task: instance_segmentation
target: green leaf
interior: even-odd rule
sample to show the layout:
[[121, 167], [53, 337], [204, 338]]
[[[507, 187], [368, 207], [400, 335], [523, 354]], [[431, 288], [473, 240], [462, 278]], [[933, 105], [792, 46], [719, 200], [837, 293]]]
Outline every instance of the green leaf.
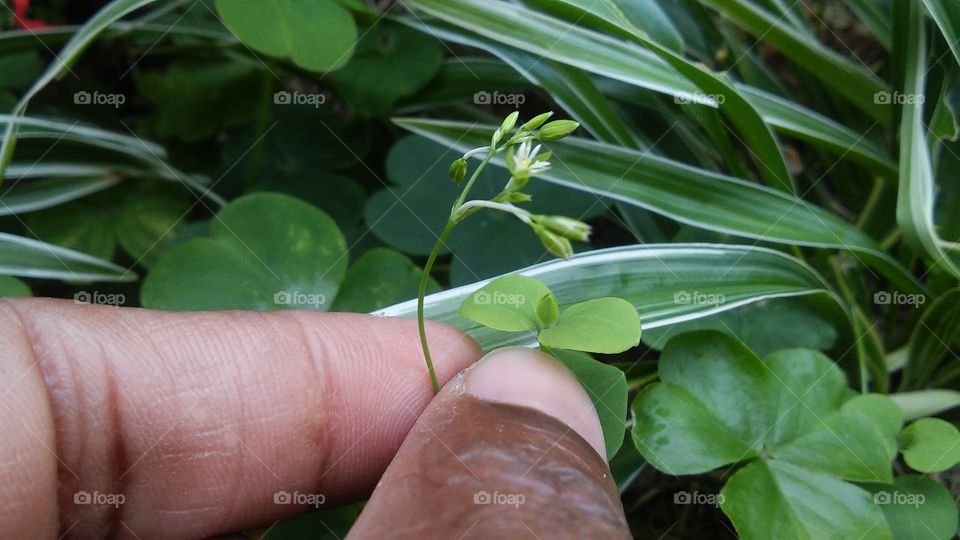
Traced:
[[954, 288], [943, 293], [927, 308], [914, 328], [909, 343], [908, 361], [904, 369], [901, 390], [918, 390], [928, 385], [930, 381], [935, 380], [940, 369], [955, 367], [957, 361], [955, 351], [960, 344], [960, 288]]
[[541, 298], [536, 307], [536, 315], [539, 325], [543, 327], [550, 327], [557, 323], [560, 316], [560, 311], [558, 301], [554, 295], [551, 293]]
[[625, 375], [620, 369], [600, 362], [586, 354], [573, 351], [554, 350], [550, 353], [565, 365], [578, 379], [590, 397], [598, 414], [605, 442], [606, 457], [609, 461], [616, 455], [623, 443], [628, 400], [628, 391]]
[[905, 463], [913, 469], [919, 472], [928, 473], [945, 471], [960, 462], [960, 432], [953, 424], [937, 418], [921, 418], [903, 429], [900, 435]]
[[[385, 248], [375, 248], [366, 252], [349, 267], [333, 305], [333, 311], [367, 313], [398, 302], [416, 298], [420, 276], [422, 270], [406, 257], [396, 251]], [[428, 287], [428, 292], [437, 292], [442, 288], [431, 278]]]
[[[832, 213], [786, 193], [739, 179], [700, 169], [649, 153], [574, 137], [548, 145], [563, 160], [538, 178], [654, 211], [678, 221], [707, 229], [765, 241], [853, 251], [865, 262], [876, 268], [905, 291], [920, 291], [922, 287], [913, 276], [864, 233]], [[401, 126], [462, 151], [483, 145], [491, 128], [466, 123], [407, 118], [394, 120]], [[504, 167], [503, 159], [491, 163]]]
[[[79, 199], [88, 195], [102, 191], [115, 185], [120, 181], [120, 177], [80, 177], [76, 178], [53, 178], [20, 182], [6, 188], [0, 198], [0, 216], [7, 215], [21, 215], [31, 212], [48, 208]], [[8, 172], [14, 167], [10, 166]]]
[[713, 105], [712, 101], [697, 95], [698, 89], [661, 60], [644, 48], [608, 35], [585, 28], [519, 5], [502, 1], [478, 0], [410, 0], [407, 5], [447, 22], [467, 29], [480, 35], [523, 50], [538, 56], [561, 62], [645, 88]]
[[514, 275], [496, 279], [485, 285], [465, 299], [460, 307], [460, 315], [465, 319], [499, 330], [509, 332], [518, 332], [536, 329], [538, 325], [537, 308], [541, 299], [552, 294], [549, 288], [537, 279]]
[[212, 137], [224, 127], [240, 125], [254, 119], [257, 109], [250, 104], [261, 101], [266, 86], [263, 74], [252, 66], [237, 61], [205, 61], [192, 60], [175, 62], [166, 66], [164, 71], [149, 71], [142, 74], [137, 82], [140, 92], [157, 106], [146, 127], [161, 138], [177, 138], [186, 142], [198, 142]]
[[874, 503], [882, 510], [895, 538], [899, 540], [947, 540], [954, 537], [957, 531], [958, 519], [957, 505], [951, 494], [945, 487], [929, 477], [913, 475], [905, 475], [895, 478], [893, 485], [869, 484], [864, 487], [873, 493]]
[[862, 540], [889, 540], [893, 538], [880, 509], [874, 505], [870, 494], [860, 488], [825, 474], [812, 471], [786, 462], [758, 460], [741, 469], [731, 477], [721, 492], [721, 508], [730, 518], [740, 536], [746, 538], [774, 538], [786, 540], [807, 540], [817, 538], [854, 538]]
[[0, 143], [0, 180], [12, 158], [17, 137], [17, 128], [31, 100], [49, 84], [69, 71], [71, 66], [78, 60], [88, 46], [109, 26], [126, 15], [144, 6], [151, 4], [155, 0], [114, 0], [99, 10], [81, 27], [73, 35], [63, 48], [54, 56], [54, 60], [34, 83], [22, 96], [16, 107], [12, 110]]
[[336, 295], [347, 269], [347, 258], [345, 240], [331, 218], [311, 205], [285, 195], [262, 193], [247, 196], [232, 202], [217, 214], [210, 227], [210, 236], [186, 241], [163, 254], [152, 267], [143, 284], [140, 296], [145, 307], [169, 310], [206, 310], [245, 309], [252, 310], [293, 309], [328, 310]]
[[927, 11], [936, 23], [944, 37], [947, 44], [953, 53], [954, 58], [960, 63], [960, 7], [954, 2], [947, 0], [922, 0]]
[[187, 215], [196, 204], [183, 189], [168, 184], [146, 183], [131, 191], [120, 207], [116, 221], [116, 239], [120, 246], [139, 264], [149, 267], [170, 247], [177, 232], [186, 222]]
[[951, 409], [960, 406], [960, 392], [949, 390], [932, 389], [913, 392], [896, 393], [889, 396], [898, 406], [906, 420], [910, 420], [940, 413]]
[[19, 297], [29, 297], [33, 295], [29, 287], [21, 280], [8, 276], [0, 275], [0, 298]]
[[871, 118], [879, 122], [887, 122], [889, 118], [887, 111], [872, 98], [877, 92], [888, 91], [886, 84], [865, 66], [834, 51], [822, 44], [812, 35], [804, 33], [785, 23], [750, 0], [699, 0], [702, 4], [716, 9], [724, 16], [765, 43], [775, 48], [788, 58], [814, 75], [825, 85], [848, 99], [850, 103], [867, 113]]
[[[947, 271], [960, 278], [960, 264], [946, 252], [936, 231], [934, 220], [935, 194], [936, 190], [924, 117], [923, 99], [910, 99], [902, 108], [900, 131], [900, 181], [896, 215], [898, 224], [905, 237], [915, 245], [922, 248], [932, 260], [932, 267]], [[919, 2], [907, 2], [908, 21], [903, 21], [908, 35], [905, 45], [906, 77], [902, 95], [915, 98], [923, 95], [926, 83], [927, 63], [927, 51], [926, 30]]]
[[272, 2], [263, 2], [259, 0], [216, 0], [216, 8], [225, 26], [244, 43], [256, 51], [276, 57], [288, 58], [299, 67], [316, 72], [332, 71], [344, 65], [352, 56], [358, 36], [357, 26], [350, 12], [334, 0], [279, 0]]
[[[643, 342], [653, 349], [660, 350], [672, 337], [685, 332], [708, 329], [728, 333], [742, 341], [760, 357], [783, 349], [802, 348], [827, 351], [834, 347], [838, 339], [838, 331], [828, 314], [824, 312], [821, 306], [807, 298], [783, 298], [755, 303], [709, 317], [644, 331]], [[692, 301], [701, 300], [720, 300], [720, 297], [711, 297], [691, 291], [685, 291], [679, 295]]]
[[138, 278], [135, 273], [112, 263], [83, 253], [42, 242], [5, 233], [0, 233], [0, 274], [43, 279], [57, 279], [69, 281], [133, 281]]
[[539, 341], [545, 347], [600, 353], [613, 354], [622, 352], [638, 345], [641, 333], [641, 323], [636, 308], [629, 302], [620, 298], [609, 297], [592, 299], [569, 306], [562, 312], [558, 321], [555, 325], [540, 332]]
[[398, 100], [412, 95], [432, 79], [440, 69], [443, 59], [443, 49], [435, 38], [394, 23], [380, 22], [362, 35], [359, 41], [353, 58], [333, 76], [333, 81], [343, 99], [353, 108], [368, 116], [381, 116], [389, 114]]
[[681, 335], [669, 342], [660, 357], [660, 382], [643, 389], [633, 404], [635, 420], [633, 436], [641, 453], [654, 466], [670, 474], [699, 474], [724, 465], [753, 458], [772, 459], [850, 480], [890, 482], [890, 464], [896, 452], [890, 418], [896, 407], [891, 404], [876, 405], [883, 396], [870, 396], [865, 403], [847, 402], [848, 391], [844, 376], [834, 363], [819, 353], [799, 349], [777, 352], [761, 360], [736, 339], [717, 332], [703, 331]]

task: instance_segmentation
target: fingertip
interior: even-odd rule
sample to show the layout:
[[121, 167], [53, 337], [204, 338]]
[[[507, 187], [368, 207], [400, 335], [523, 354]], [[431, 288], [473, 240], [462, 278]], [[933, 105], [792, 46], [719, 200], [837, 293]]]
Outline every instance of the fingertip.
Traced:
[[590, 444], [600, 456], [605, 456], [605, 445], [599, 418], [591, 399], [574, 375], [558, 361], [541, 351], [522, 347], [508, 347], [491, 352], [466, 372], [464, 380], [465, 392], [483, 400], [532, 408], [559, 420], [568, 426]]

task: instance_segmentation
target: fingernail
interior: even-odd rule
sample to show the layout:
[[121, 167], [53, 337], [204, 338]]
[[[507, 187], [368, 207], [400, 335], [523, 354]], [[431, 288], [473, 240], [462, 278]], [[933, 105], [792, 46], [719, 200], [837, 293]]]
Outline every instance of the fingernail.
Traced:
[[558, 361], [543, 352], [525, 347], [508, 347], [491, 352], [465, 373], [463, 390], [479, 399], [531, 408], [560, 420], [583, 438], [605, 459], [605, 445], [598, 416], [589, 396], [572, 373]]

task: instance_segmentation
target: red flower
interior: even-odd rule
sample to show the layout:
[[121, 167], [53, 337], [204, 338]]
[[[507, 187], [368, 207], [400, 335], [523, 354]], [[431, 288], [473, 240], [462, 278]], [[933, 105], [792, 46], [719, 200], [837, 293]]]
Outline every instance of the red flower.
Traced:
[[30, 0], [13, 0], [15, 19], [15, 27], [23, 29], [40, 29], [49, 27], [49, 24], [41, 20], [27, 19], [27, 12], [30, 6]]

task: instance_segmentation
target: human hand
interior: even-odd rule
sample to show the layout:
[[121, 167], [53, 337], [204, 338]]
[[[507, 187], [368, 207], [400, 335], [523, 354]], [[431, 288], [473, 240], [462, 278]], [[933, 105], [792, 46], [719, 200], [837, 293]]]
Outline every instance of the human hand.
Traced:
[[[19, 300], [0, 303], [0, 338], [6, 347], [0, 374], [0, 530], [9, 538], [79, 537], [200, 538], [272, 523], [303, 511], [306, 505], [275, 504], [279, 492], [318, 494], [329, 506], [367, 496], [382, 474], [383, 478], [351, 533], [351, 538], [400, 537], [578, 536], [589, 529], [591, 537], [628, 537], [617, 493], [604, 460], [602, 433], [590, 400], [572, 376], [552, 360], [532, 350], [503, 350], [492, 355], [433, 397], [423, 365], [415, 322], [358, 315], [293, 312], [164, 313], [40, 300]], [[427, 327], [439, 379], [446, 382], [478, 359], [482, 351], [462, 333], [437, 323]]]

